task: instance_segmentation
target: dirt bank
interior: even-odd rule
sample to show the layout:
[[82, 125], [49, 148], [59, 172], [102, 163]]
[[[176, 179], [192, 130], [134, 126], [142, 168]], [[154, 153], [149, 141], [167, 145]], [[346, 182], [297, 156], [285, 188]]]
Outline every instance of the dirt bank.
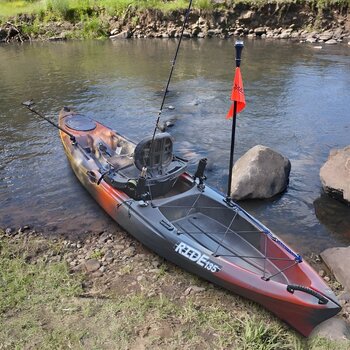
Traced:
[[[199, 38], [212, 37], [227, 38], [233, 36], [242, 36], [266, 38], [291, 39], [313, 42], [326, 42], [330, 44], [350, 40], [350, 24], [349, 5], [345, 3], [335, 3], [328, 5], [320, 5], [308, 2], [284, 3], [279, 2], [258, 4], [240, 2], [232, 5], [220, 4], [210, 10], [192, 9], [184, 35], [189, 38]], [[88, 16], [82, 18], [71, 13], [69, 18], [52, 20], [47, 20], [45, 16], [33, 15], [20, 15], [3, 23], [0, 32], [0, 40], [5, 42], [31, 40], [63, 40], [72, 38], [97, 37], [128, 38], [177, 38], [180, 34], [185, 10], [179, 10], [163, 13], [158, 10], [140, 10], [130, 7], [120, 16], [110, 16], [102, 9], [91, 9]]]
[[[34, 348], [52, 348], [155, 349], [227, 349], [231, 348], [240, 349], [346, 349], [348, 343], [340, 343], [317, 339], [305, 340], [291, 330], [268, 312], [257, 305], [189, 274], [153, 254], [124, 232], [104, 232], [80, 236], [80, 240], [64, 237], [43, 237], [28, 226], [17, 230], [0, 230], [0, 296], [0, 320], [2, 324], [0, 332], [0, 343], [4, 349], [17, 347]], [[342, 292], [335, 280], [323, 270], [319, 271], [338, 294]], [[348, 318], [348, 305], [344, 304], [343, 318]], [[318, 257], [314, 256], [307, 259], [318, 265]]]

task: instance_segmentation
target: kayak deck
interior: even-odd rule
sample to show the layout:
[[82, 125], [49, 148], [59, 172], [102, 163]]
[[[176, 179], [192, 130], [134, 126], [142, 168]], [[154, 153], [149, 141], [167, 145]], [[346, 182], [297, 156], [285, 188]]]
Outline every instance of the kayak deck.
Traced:
[[[196, 242], [205, 249], [209, 250], [215, 257], [222, 257], [226, 260], [242, 268], [266, 278], [273, 276], [274, 281], [287, 284], [289, 283], [288, 279], [285, 274], [281, 271], [281, 266], [276, 266], [273, 257], [268, 257], [269, 237], [257, 227], [242, 217], [239, 208], [227, 208], [227, 206], [210, 200], [207, 196], [200, 194], [199, 196], [195, 196], [183, 198], [172, 203], [168, 203], [159, 207], [162, 213], [177, 229], [179, 235], [183, 235]], [[283, 261], [284, 263], [283, 269], [287, 267], [286, 262], [289, 262], [289, 266], [295, 266], [295, 260], [286, 256]], [[277, 261], [281, 263], [282, 259]]]

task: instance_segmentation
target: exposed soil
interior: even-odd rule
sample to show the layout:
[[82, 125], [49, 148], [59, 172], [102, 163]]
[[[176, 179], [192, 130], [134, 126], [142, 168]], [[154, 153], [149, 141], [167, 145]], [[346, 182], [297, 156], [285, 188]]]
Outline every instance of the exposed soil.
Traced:
[[[227, 38], [233, 36], [243, 36], [264, 38], [291, 39], [312, 42], [324, 42], [332, 44], [350, 39], [350, 17], [348, 4], [336, 4], [320, 7], [309, 2], [301, 3], [281, 3], [277, 2], [260, 5], [254, 4], [239, 3], [232, 5], [219, 5], [218, 9], [208, 10], [192, 10], [184, 34], [188, 38], [197, 38], [212, 37]], [[175, 38], [180, 36], [185, 10], [163, 13], [158, 10], [139, 10], [130, 7], [120, 16], [110, 16], [101, 10], [91, 14], [99, 18], [100, 26], [93, 35], [101, 37], [122, 38]], [[84, 37], [86, 33], [86, 24], [90, 19], [85, 23], [73, 18], [45, 23], [33, 15], [21, 15], [3, 24], [0, 28], [0, 40], [5, 42], [31, 40], [63, 40], [71, 38]]]

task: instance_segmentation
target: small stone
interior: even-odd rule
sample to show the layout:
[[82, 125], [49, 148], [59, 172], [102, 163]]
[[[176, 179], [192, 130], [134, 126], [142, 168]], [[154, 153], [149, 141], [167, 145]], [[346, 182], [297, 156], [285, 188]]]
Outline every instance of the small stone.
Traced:
[[344, 292], [338, 296], [338, 300], [342, 301], [340, 300], [342, 300], [346, 302], [347, 303], [349, 303], [350, 301], [350, 293], [348, 292]]
[[106, 269], [106, 267], [105, 266], [101, 266], [99, 269], [100, 272], [104, 273]]
[[12, 229], [10, 228], [6, 228], [5, 233], [7, 235], [11, 235], [12, 231]]
[[131, 246], [125, 250], [124, 251], [124, 256], [129, 257], [133, 257], [135, 255], [135, 251], [136, 251], [134, 247], [132, 246]]
[[320, 270], [319, 272], [319, 276], [322, 277], [326, 276], [325, 275], [325, 271], [324, 270]]
[[337, 40], [333, 39], [332, 39], [325, 41], [325, 44], [329, 45], [333, 45], [338, 43]]
[[141, 275], [139, 276], [137, 276], [137, 281], [139, 282], [145, 277]]
[[330, 280], [330, 277], [326, 276], [324, 276], [323, 279], [327, 282], [331, 281]]
[[84, 267], [85, 265], [85, 270], [90, 273], [96, 271], [100, 268], [101, 265], [100, 262], [95, 259], [90, 259], [86, 261], [85, 260]]
[[119, 33], [114, 35], [111, 35], [109, 38], [113, 40], [114, 39], [128, 39], [132, 37], [132, 33], [129, 31], [123, 31]]
[[104, 274], [100, 271], [96, 271], [94, 272], [90, 275], [94, 278], [102, 277], [103, 275]]
[[205, 288], [196, 286], [192, 286], [188, 287], [184, 292], [183, 295], [187, 296], [187, 295], [191, 294], [195, 294], [200, 292], [205, 291]]
[[166, 107], [169, 109], [167, 110], [173, 110], [176, 108], [174, 106], [170, 105]]
[[105, 243], [108, 239], [109, 237], [107, 232], [103, 232], [105, 233], [101, 233], [103, 234], [99, 237], [98, 242], [98, 243], [102, 244], [100, 243]]
[[105, 256], [105, 260], [107, 264], [108, 262], [108, 264], [113, 262], [114, 261], [114, 257], [113, 257], [112, 253], [109, 255]]

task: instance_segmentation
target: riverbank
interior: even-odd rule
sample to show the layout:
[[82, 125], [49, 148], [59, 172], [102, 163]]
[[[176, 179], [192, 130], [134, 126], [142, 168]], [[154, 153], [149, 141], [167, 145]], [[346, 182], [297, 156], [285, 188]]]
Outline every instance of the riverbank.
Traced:
[[[78, 240], [62, 236], [56, 237], [45, 237], [26, 226], [18, 230], [0, 230], [0, 318], [1, 322], [0, 341], [3, 350], [17, 347], [38, 348], [62, 348], [145, 349], [209, 348], [262, 349], [347, 349], [349, 344], [317, 338], [306, 341], [269, 313], [255, 304], [217, 287], [183, 271], [150, 252], [123, 231], [91, 234]], [[337, 294], [341, 293], [341, 287], [323, 272], [324, 276], [329, 280]], [[309, 262], [317, 264], [317, 257], [310, 258]], [[346, 318], [348, 314], [344, 311], [342, 316]]]
[[[280, 2], [256, 1], [245, 0], [233, 4], [222, 1], [203, 1], [195, 2], [194, 8], [191, 12], [184, 36], [190, 38], [199, 38], [212, 37], [227, 38], [233, 36], [241, 36], [265, 38], [290, 39], [311, 42], [323, 42], [330, 44], [350, 40], [350, 12], [349, 2], [342, 0], [332, 2], [314, 1]], [[65, 5], [45, 7], [23, 14], [17, 13], [13, 16], [9, 15], [1, 17], [0, 41], [4, 42], [34, 40], [58, 40], [92, 38], [174, 38], [179, 37], [186, 6], [186, 2], [159, 3], [150, 8], [144, 3], [140, 2], [136, 8], [133, 4], [118, 3], [112, 8], [100, 1], [91, 6], [87, 1], [85, 6], [77, 7], [66, 0]]]

